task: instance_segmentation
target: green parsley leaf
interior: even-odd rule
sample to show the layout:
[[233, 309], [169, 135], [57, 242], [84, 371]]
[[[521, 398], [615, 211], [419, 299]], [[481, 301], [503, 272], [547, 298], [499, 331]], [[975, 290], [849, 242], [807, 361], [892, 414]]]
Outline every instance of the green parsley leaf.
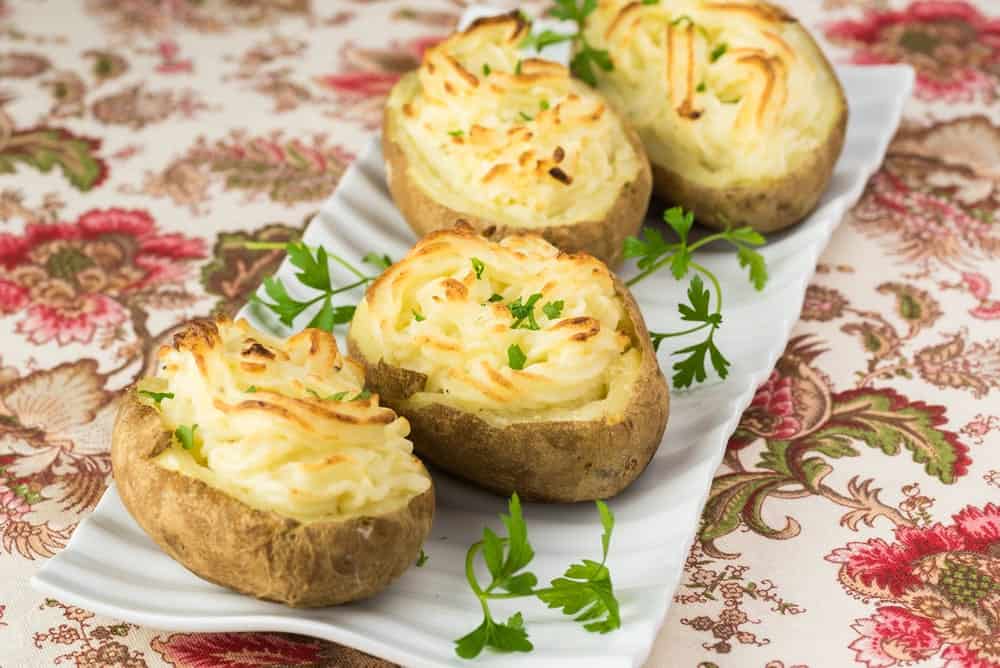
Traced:
[[[527, 536], [527, 526], [524, 520], [520, 501], [518, 495], [513, 493], [508, 503], [508, 515], [501, 515], [501, 519], [507, 530], [507, 556], [501, 572], [504, 579], [512, 576], [530, 563], [535, 555]], [[501, 581], [498, 586], [506, 586]]]
[[560, 317], [564, 306], [564, 300], [558, 300], [556, 301], [546, 303], [543, 307], [543, 311], [549, 319], [555, 319]]
[[681, 243], [686, 245], [688, 234], [694, 223], [694, 217], [692, 211], [685, 212], [682, 207], [672, 207], [664, 212], [663, 219], [674, 231], [681, 238]]
[[344, 401], [350, 391], [341, 391], [327, 397], [327, 400], [338, 401]]
[[714, 344], [713, 336], [714, 327], [707, 338], [701, 342], [678, 350], [673, 353], [689, 355], [673, 365], [674, 374], [672, 378], [673, 384], [679, 388], [685, 388], [691, 385], [693, 381], [702, 382], [706, 379], [705, 362], [706, 353], [709, 355], [711, 362], [719, 377], [723, 379], [727, 377], [730, 364]]
[[642, 0], [642, 4], [645, 5], [655, 5], [659, 4], [659, 0]]
[[372, 394], [368, 389], [364, 389], [358, 393], [355, 397], [351, 399], [351, 401], [366, 400], [370, 398]]
[[183, 449], [190, 450], [195, 447], [195, 432], [198, 427], [197, 423], [190, 426], [181, 425], [176, 428], [174, 434], [177, 439], [180, 443]]
[[273, 303], [265, 302], [255, 295], [252, 299], [264, 305], [278, 316], [280, 321], [287, 326], [291, 327], [296, 317], [309, 307], [309, 302], [300, 302], [291, 298], [288, 294], [281, 280], [274, 277], [267, 277], [264, 281], [265, 294], [272, 299]]
[[679, 26], [681, 23], [686, 22], [691, 25], [694, 25], [694, 21], [687, 15], [681, 15], [670, 22], [670, 26]]
[[369, 264], [383, 271], [391, 266], [393, 262], [387, 254], [378, 254], [374, 252], [369, 252], [362, 258], [362, 262]]
[[496, 650], [506, 652], [529, 652], [534, 649], [523, 627], [523, 620], [520, 613], [516, 613], [504, 624], [497, 623], [491, 617], [486, 617], [480, 626], [470, 633], [456, 641], [456, 654], [461, 658], [472, 659], [479, 655], [485, 647], [490, 647]]
[[542, 99], [539, 104], [541, 111], [545, 111], [550, 109], [550, 105], [547, 99]]
[[540, 52], [549, 46], [574, 39], [574, 35], [570, 34], [563, 34], [550, 30], [543, 30], [541, 32], [529, 35], [520, 43], [519, 48], [524, 49], [533, 49], [538, 52]]
[[334, 311], [330, 297], [326, 296], [323, 301], [321, 308], [311, 320], [306, 327], [320, 329], [325, 331], [332, 332], [335, 324], [335, 318]]
[[706, 91], [707, 87], [706, 83], [703, 81], [698, 84], [695, 91], [701, 93]]
[[522, 73], [522, 61], [519, 59], [515, 65], [514, 74], [520, 76]]
[[719, 44], [711, 51], [710, 56], [710, 62], [713, 63], [720, 59], [726, 53], [728, 49], [728, 45], [724, 42]]
[[538, 597], [551, 608], [559, 608], [566, 615], [577, 615], [573, 620], [583, 623], [586, 630], [591, 632], [606, 633], [620, 628], [621, 622], [618, 600], [615, 598], [609, 573], [604, 565], [588, 560], [583, 560], [582, 564], [573, 564], [567, 570], [564, 577], [552, 580], [551, 589], [538, 591]]
[[679, 304], [678, 309], [682, 320], [720, 325], [722, 315], [709, 313], [710, 292], [705, 288], [701, 277], [696, 274], [691, 280], [687, 293], [689, 304]]
[[756, 246], [763, 245], [766, 241], [765, 237], [749, 226], [746, 226], [726, 231], [727, 239], [735, 243], [741, 243]]
[[421, 549], [415, 564], [417, 568], [418, 567], [423, 567], [429, 559], [429, 557], [421, 547]]
[[523, 303], [520, 297], [507, 306], [514, 319], [511, 329], [516, 329], [520, 328], [534, 330], [539, 330], [540, 328], [535, 318], [534, 311], [534, 306], [542, 297], [542, 293], [535, 293], [530, 295], [527, 301]]
[[488, 76], [490, 75], [492, 70], [491, 69], [490, 65], [488, 63], [484, 63], [482, 67], [482, 72], [484, 76]]
[[523, 120], [527, 122], [533, 121], [533, 116], [529, 115], [522, 111], [520, 112], [519, 113], [519, 117]]
[[145, 390], [139, 390], [137, 394], [150, 398], [159, 406], [163, 399], [172, 399], [175, 397], [174, 393], [168, 392], [157, 392]]
[[499, 294], [495, 293], [494, 293], [489, 297], [488, 302], [492, 303], [499, 302], [503, 300], [503, 296]]
[[245, 391], [245, 392], [250, 393], [255, 393], [259, 390], [258, 389], [255, 385], [250, 385]]
[[768, 278], [768, 274], [765, 261], [761, 254], [745, 246], [740, 246], [738, 249], [738, 259], [741, 267], [748, 267], [750, 279], [756, 290], [761, 291], [764, 287]]
[[623, 249], [625, 258], [640, 258], [636, 266], [643, 270], [649, 269], [663, 256], [679, 248], [679, 244], [667, 244], [659, 230], [652, 228], [643, 228], [643, 239], [638, 239], [634, 237], [626, 237]]
[[315, 398], [319, 400], [323, 400], [323, 398], [319, 393], [314, 390], [310, 388], [306, 388], [308, 393], [312, 394]]
[[485, 268], [485, 264], [479, 259], [475, 257], [471, 257], [471, 261], [477, 280], [481, 279]]
[[330, 283], [328, 260], [325, 249], [321, 246], [317, 247], [315, 258], [307, 245], [302, 242], [291, 242], [286, 246], [289, 259], [292, 265], [302, 270], [296, 274], [296, 278], [304, 285], [319, 290], [329, 289]]
[[602, 564], [606, 560], [610, 545], [611, 538], [614, 525], [614, 515], [603, 500], [596, 500], [595, 503], [598, 509], [599, 514], [604, 531], [602, 535], [602, 551], [603, 549]]
[[609, 549], [614, 523], [614, 515], [603, 501], [596, 501], [603, 529], [601, 540], [602, 548], [602, 562], [585, 559], [568, 567], [563, 576], [552, 581], [549, 589], [536, 592], [537, 596], [551, 608], [561, 608], [564, 614], [577, 615], [574, 620], [583, 623], [586, 630], [591, 632], [606, 633], [621, 627], [619, 604], [614, 594], [609, 570], [605, 565]]
[[463, 136], [464, 132], [464, 131], [460, 129], [458, 129], [454, 130], [448, 131], [448, 134], [453, 137], [459, 137]]
[[597, 0], [583, 0], [581, 5], [578, 8], [576, 0], [555, 0], [555, 6], [551, 9], [549, 13], [552, 17], [564, 20], [570, 20], [580, 23], [591, 13], [597, 8]]
[[412, 315], [413, 313], [414, 319], [418, 322], [423, 321], [427, 318], [415, 309], [411, 309]]
[[510, 368], [516, 370], [523, 370], [527, 358], [521, 349], [517, 344], [513, 344], [507, 349], [508, 363]]
[[570, 64], [571, 74], [592, 86], [597, 86], [597, 79], [593, 67], [593, 65], [604, 71], [609, 72], [614, 69], [609, 53], [605, 50], [595, 49], [584, 43], [581, 49], [573, 57]]

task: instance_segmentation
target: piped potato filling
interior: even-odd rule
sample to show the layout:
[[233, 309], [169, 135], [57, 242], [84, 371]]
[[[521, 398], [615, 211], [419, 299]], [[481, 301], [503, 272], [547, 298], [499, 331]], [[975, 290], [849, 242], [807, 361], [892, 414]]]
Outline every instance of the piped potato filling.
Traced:
[[585, 254], [565, 254], [536, 235], [510, 236], [497, 244], [462, 228], [430, 234], [376, 281], [356, 310], [350, 336], [366, 359], [426, 374], [426, 388], [407, 399], [414, 405], [438, 403], [477, 413], [496, 424], [517, 420], [620, 420], [638, 378], [641, 357], [622, 298], [617, 294], [612, 274], [603, 263]]
[[598, 72], [599, 88], [638, 130], [653, 164], [663, 164], [697, 182], [710, 185], [751, 181], [788, 174], [822, 145], [840, 119], [838, 107], [828, 101], [838, 94], [838, 84], [817, 46], [793, 18], [778, 7], [756, 0], [677, 0], [649, 4], [627, 0], [602, 0], [587, 22], [585, 36], [594, 47], [608, 50], [614, 63], [613, 72]]
[[394, 136], [408, 158], [410, 177], [435, 200], [452, 209], [508, 225], [533, 228], [601, 219], [612, 207], [622, 186], [636, 179], [644, 162], [630, 143], [620, 118], [592, 88], [572, 78], [567, 68], [555, 62], [534, 58], [522, 59], [518, 47], [529, 32], [529, 25], [515, 13], [481, 20], [427, 51], [418, 70], [405, 76], [393, 90], [387, 103], [387, 112], [393, 119]]
[[364, 389], [364, 372], [358, 364], [341, 356], [334, 338], [324, 330], [306, 329], [284, 341], [255, 330], [245, 321], [196, 321], [175, 336], [173, 345], [160, 348], [156, 375], [139, 382], [139, 400], [156, 408], [174, 439], [170, 447], [156, 457], [156, 464], [203, 481], [251, 506], [305, 522], [393, 511], [430, 487], [430, 481], [421, 463], [412, 454], [408, 422], [378, 403], [378, 397]]

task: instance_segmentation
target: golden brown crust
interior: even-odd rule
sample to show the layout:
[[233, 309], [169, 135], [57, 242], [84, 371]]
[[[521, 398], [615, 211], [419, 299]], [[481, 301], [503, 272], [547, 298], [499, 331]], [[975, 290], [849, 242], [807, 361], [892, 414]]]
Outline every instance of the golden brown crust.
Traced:
[[251, 507], [199, 480], [161, 467], [152, 460], [172, 443], [157, 411], [139, 401], [134, 386], [125, 393], [112, 436], [112, 467], [119, 495], [134, 519], [166, 553], [200, 577], [250, 595], [299, 607], [327, 606], [360, 599], [380, 591], [413, 564], [431, 527], [434, 509], [434, 486], [410, 500], [406, 507], [381, 515], [305, 523]]
[[[840, 116], [829, 136], [804, 164], [779, 179], [763, 180], [743, 186], [712, 187], [700, 184], [662, 165], [652, 164], [652, 170], [655, 194], [669, 204], [678, 204], [694, 212], [697, 221], [709, 227], [724, 229], [727, 225], [738, 226], [747, 225], [762, 233], [775, 232], [800, 222], [814, 210], [827, 186], [844, 144], [849, 113], [845, 94], [838, 79], [833, 77], [837, 87], [837, 105], [841, 111]], [[813, 41], [812, 45], [825, 67], [832, 68], [823, 51]]]
[[525, 499], [548, 502], [571, 502], [613, 497], [630, 485], [645, 469], [662, 440], [669, 412], [669, 393], [638, 306], [625, 286], [615, 277], [615, 292], [622, 298], [630, 327], [627, 333], [642, 352], [642, 361], [634, 392], [622, 420], [614, 424], [596, 421], [515, 422], [505, 427], [494, 426], [474, 414], [440, 404], [412, 407], [405, 399], [424, 388], [427, 376], [379, 361], [365, 360], [355, 342], [348, 336], [349, 353], [365, 365], [367, 385], [378, 392], [382, 401], [409, 420], [414, 448], [419, 455], [444, 470], [505, 496], [516, 492]]
[[653, 185], [652, 171], [638, 135], [631, 127], [625, 126], [627, 136], [640, 161], [640, 168], [637, 177], [623, 186], [614, 204], [603, 219], [541, 228], [523, 228], [500, 224], [463, 212], [455, 211], [439, 203], [424, 192], [409, 174], [409, 163], [405, 152], [393, 138], [396, 134], [395, 121], [388, 106], [383, 117], [382, 149], [387, 168], [387, 178], [390, 192], [397, 206], [412, 229], [421, 237], [435, 230], [451, 229], [458, 221], [464, 221], [478, 233], [494, 241], [516, 234], [536, 233], [565, 252], [586, 251], [613, 267], [621, 264], [623, 243], [626, 237], [636, 235], [643, 223]]

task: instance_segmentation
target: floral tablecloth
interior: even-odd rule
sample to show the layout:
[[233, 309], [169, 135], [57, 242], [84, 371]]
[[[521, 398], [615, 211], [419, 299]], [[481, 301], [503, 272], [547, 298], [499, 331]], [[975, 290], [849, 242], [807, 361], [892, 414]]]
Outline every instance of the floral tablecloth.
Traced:
[[[0, 666], [385, 666], [380, 660], [323, 641], [278, 634], [187, 634], [137, 627], [39, 596], [27, 579], [63, 546], [110, 481], [109, 431], [120, 389], [137, 376], [177, 322], [235, 309], [279, 262], [280, 252], [241, 250], [239, 242], [296, 238], [379, 122], [382, 100], [400, 73], [414, 67], [423, 49], [452, 29], [463, 0], [84, 0], [0, 0]], [[1000, 2], [813, 0], [785, 4], [810, 26], [837, 62], [909, 62], [919, 72], [916, 91], [888, 157], [822, 259], [788, 350], [744, 417], [715, 480], [698, 541], [649, 665], [695, 667], [941, 666], [963, 668], [1000, 667]]]

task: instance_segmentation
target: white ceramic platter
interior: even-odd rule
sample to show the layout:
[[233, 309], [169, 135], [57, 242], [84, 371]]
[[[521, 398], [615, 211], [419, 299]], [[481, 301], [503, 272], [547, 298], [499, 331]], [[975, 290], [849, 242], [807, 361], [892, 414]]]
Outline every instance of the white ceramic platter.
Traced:
[[[455, 656], [452, 641], [475, 627], [482, 619], [478, 604], [465, 582], [463, 565], [466, 548], [480, 537], [483, 526], [501, 527], [496, 515], [505, 510], [505, 501], [435, 472], [438, 508], [426, 551], [430, 559], [423, 568], [412, 568], [385, 592], [362, 603], [305, 611], [256, 600], [203, 581], [162, 553], [129, 516], [112, 486], [93, 514], [83, 521], [64, 550], [44, 566], [32, 581], [35, 588], [55, 598], [111, 617], [168, 631], [283, 631], [319, 637], [349, 645], [405, 665], [606, 668], [642, 665], [666, 614], [726, 442], [757, 387], [772, 369], [800, 312], [804, 291], [829, 237], [882, 159], [912, 87], [912, 71], [902, 66], [839, 69], [851, 110], [845, 148], [821, 205], [809, 219], [790, 232], [774, 236], [763, 250], [772, 276], [764, 292], [755, 293], [728, 250], [707, 250], [697, 259], [719, 275], [726, 295], [725, 323], [715, 340], [733, 363], [729, 379], [673, 395], [668, 431], [656, 456], [638, 482], [610, 503], [617, 519], [609, 564], [622, 606], [623, 628], [609, 635], [587, 634], [573, 621], [531, 599], [493, 604], [498, 617], [522, 610], [535, 650], [529, 654], [485, 653], [472, 663]], [[399, 260], [416, 240], [389, 198], [379, 143], [374, 138], [366, 152], [346, 172], [337, 190], [305, 232], [304, 239], [357, 263], [372, 249]], [[558, 576], [573, 559], [599, 556], [600, 526], [593, 503], [573, 505], [530, 505], [524, 510], [537, 556], [532, 567], [542, 581]], [[680, 329], [676, 307], [687, 287], [664, 272], [639, 284], [634, 292], [651, 330]], [[243, 309], [255, 325], [280, 333], [289, 333], [268, 313]], [[278, 272], [293, 296], [304, 297], [308, 289], [299, 289], [287, 261]], [[669, 378], [671, 361], [665, 344], [659, 359]], [[343, 293], [341, 304], [357, 303], [362, 293]], [[297, 324], [302, 327], [313, 315], [307, 312]]]

